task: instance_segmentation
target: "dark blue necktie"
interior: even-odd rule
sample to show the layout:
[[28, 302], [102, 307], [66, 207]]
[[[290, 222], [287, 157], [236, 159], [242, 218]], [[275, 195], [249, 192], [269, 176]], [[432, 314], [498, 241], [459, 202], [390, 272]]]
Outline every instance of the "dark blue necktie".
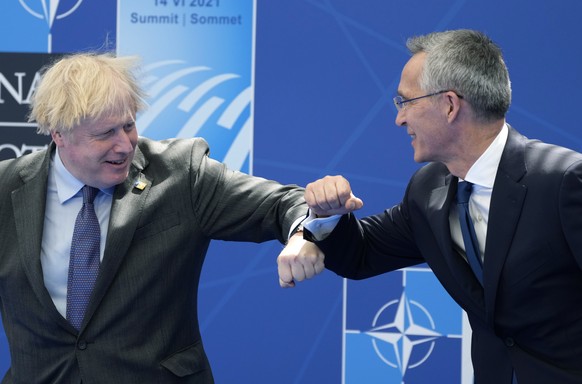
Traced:
[[100, 261], [100, 229], [98, 220], [95, 213], [93, 202], [99, 190], [85, 185], [82, 190], [83, 194], [83, 205], [77, 217], [72, 238], [69, 269], [68, 276], [66, 318], [78, 331], [80, 329], [85, 313], [98, 273]]
[[470, 213], [468, 204], [472, 189], [473, 183], [465, 182], [458, 182], [457, 197], [458, 211], [462, 235], [465, 246], [467, 259], [475, 275], [481, 284], [483, 286], [483, 272], [478, 243]]

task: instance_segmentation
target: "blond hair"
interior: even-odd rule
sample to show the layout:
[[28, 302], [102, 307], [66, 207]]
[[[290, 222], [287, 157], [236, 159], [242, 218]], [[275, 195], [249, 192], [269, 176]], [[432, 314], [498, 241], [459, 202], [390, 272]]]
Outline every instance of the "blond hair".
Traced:
[[87, 119], [96, 119], [104, 117], [113, 117], [130, 116], [135, 118], [136, 113], [145, 108], [144, 93], [138, 84], [134, 72], [137, 68], [137, 57], [117, 57], [109, 53], [79, 53], [64, 57], [43, 70], [43, 74], [39, 83], [32, 96], [28, 121], [38, 123], [38, 133], [47, 135], [56, 131], [69, 131]]

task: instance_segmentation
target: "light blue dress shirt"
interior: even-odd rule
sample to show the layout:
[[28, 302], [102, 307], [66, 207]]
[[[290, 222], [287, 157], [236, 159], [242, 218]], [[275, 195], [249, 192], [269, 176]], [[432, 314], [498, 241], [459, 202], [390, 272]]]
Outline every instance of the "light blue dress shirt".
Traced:
[[[67, 285], [71, 243], [76, 217], [82, 206], [82, 194], [81, 189], [84, 185], [81, 181], [77, 180], [65, 167], [60, 158], [57, 150], [51, 162], [49, 170], [44, 225], [41, 249], [41, 263], [45, 285], [57, 309], [66, 318], [66, 305]], [[100, 258], [103, 259], [106, 240], [114, 187], [99, 192], [94, 202], [95, 210], [99, 221], [101, 233]]]

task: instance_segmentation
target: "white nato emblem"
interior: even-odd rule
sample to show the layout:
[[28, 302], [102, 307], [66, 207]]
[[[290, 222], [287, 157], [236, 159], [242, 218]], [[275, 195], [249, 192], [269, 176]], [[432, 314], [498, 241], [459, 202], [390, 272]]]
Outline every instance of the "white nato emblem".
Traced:
[[38, 12], [27, 5], [26, 0], [18, 0], [22, 6], [28, 13], [37, 18], [46, 20], [49, 27], [51, 29], [55, 19], [61, 19], [66, 17], [70, 15], [79, 7], [83, 0], [78, 0], [70, 9], [60, 13], [61, 14], [56, 14], [59, 6], [60, 0], [48, 0], [40, 1], [42, 8], [42, 13]]
[[[393, 300], [384, 305], [376, 314], [373, 321], [372, 328], [364, 333], [373, 338], [372, 342], [377, 355], [384, 362], [391, 367], [399, 369], [403, 376], [407, 369], [417, 367], [426, 361], [432, 352], [436, 339], [443, 336], [434, 330], [435, 324], [429, 312], [422, 305], [415, 301], [409, 300], [404, 292], [399, 300]], [[395, 305], [397, 306], [394, 317], [387, 321], [381, 316], [385, 311]], [[421, 346], [425, 347], [420, 354], [421, 358], [411, 361], [413, 349]], [[382, 351], [386, 346], [386, 342], [393, 350], [394, 357], [390, 360]], [[419, 314], [423, 319], [415, 318]], [[418, 310], [412, 311], [413, 305]], [[419, 324], [427, 324], [429, 328]]]
[[[67, 17], [76, 11], [81, 4], [83, 0], [77, 0], [75, 4], [70, 8], [59, 13], [57, 13], [59, 9], [60, 0], [42, 0], [38, 2], [42, 5], [42, 11], [38, 6], [32, 7], [27, 4], [27, 0], [19, 0], [22, 7], [31, 15], [47, 22], [48, 27], [50, 32], [55, 21], [56, 20], [62, 19]], [[52, 49], [52, 38], [49, 31], [48, 42], [48, 53], [51, 53]]]

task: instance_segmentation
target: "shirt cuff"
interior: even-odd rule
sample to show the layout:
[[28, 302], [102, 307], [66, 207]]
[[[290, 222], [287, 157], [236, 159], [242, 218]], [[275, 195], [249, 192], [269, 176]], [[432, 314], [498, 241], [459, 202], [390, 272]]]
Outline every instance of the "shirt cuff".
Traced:
[[298, 232], [302, 232], [303, 230], [303, 222], [306, 220], [307, 216], [302, 216], [300, 217], [294, 221], [290, 228], [289, 234], [287, 239], [289, 240], [292, 236]]
[[310, 231], [313, 237], [316, 241], [320, 241], [325, 239], [335, 228], [340, 219], [341, 219], [342, 215], [335, 215], [324, 218], [317, 218], [315, 214], [310, 211], [308, 217], [304, 220], [302, 224], [306, 229]]

